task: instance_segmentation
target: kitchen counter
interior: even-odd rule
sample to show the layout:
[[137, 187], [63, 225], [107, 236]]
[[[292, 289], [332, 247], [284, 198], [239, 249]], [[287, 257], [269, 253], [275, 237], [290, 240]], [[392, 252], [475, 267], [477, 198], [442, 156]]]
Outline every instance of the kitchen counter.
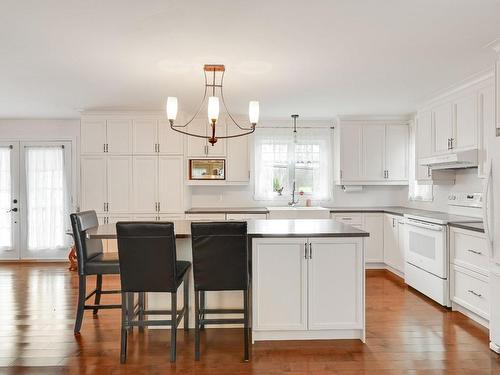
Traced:
[[[282, 237], [368, 237], [369, 233], [351, 226], [331, 220], [327, 220], [305, 219], [306, 220], [253, 220], [248, 222], [248, 234], [249, 238]], [[87, 231], [87, 236], [91, 239], [116, 239], [116, 224], [104, 224]], [[176, 238], [191, 238], [191, 220], [174, 220]]]
[[217, 207], [213, 208], [191, 208], [185, 211], [185, 214], [211, 214], [223, 213], [246, 214], [267, 214], [269, 210], [265, 207]]
[[455, 227], [468, 230], [484, 233], [484, 226], [483, 222], [449, 222], [448, 225], [452, 227]]

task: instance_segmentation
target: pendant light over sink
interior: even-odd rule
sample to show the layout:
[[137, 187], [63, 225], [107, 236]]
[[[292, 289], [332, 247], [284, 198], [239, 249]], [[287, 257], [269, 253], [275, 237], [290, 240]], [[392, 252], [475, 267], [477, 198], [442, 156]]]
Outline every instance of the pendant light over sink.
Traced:
[[[224, 99], [223, 88], [223, 81], [225, 70], [225, 65], [204, 65], [205, 88], [202, 101], [198, 109], [190, 120], [184, 124], [175, 124], [178, 110], [178, 101], [176, 97], [168, 97], [166, 107], [167, 116], [171, 128], [176, 131], [189, 136], [208, 139], [208, 142], [213, 145], [220, 139], [240, 137], [248, 135], [254, 132], [259, 119], [259, 101], [249, 101], [249, 118], [250, 126], [240, 126], [229, 112]], [[207, 115], [211, 130], [210, 135], [190, 133], [186, 127], [198, 116], [204, 105], [207, 101]], [[219, 136], [217, 133], [217, 125], [219, 120], [220, 110], [220, 100], [224, 109], [232, 124], [238, 128], [235, 132], [227, 132], [232, 135]], [[207, 90], [209, 94], [207, 99]]]

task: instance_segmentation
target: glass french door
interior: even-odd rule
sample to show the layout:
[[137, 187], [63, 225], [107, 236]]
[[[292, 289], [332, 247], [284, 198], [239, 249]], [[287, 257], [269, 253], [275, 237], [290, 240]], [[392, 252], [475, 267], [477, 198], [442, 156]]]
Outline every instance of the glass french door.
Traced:
[[0, 259], [66, 259], [71, 238], [65, 232], [70, 228], [69, 217], [71, 196], [70, 192], [71, 170], [71, 142], [1, 142], [0, 147], [0, 205], [1, 209], [0, 224]]

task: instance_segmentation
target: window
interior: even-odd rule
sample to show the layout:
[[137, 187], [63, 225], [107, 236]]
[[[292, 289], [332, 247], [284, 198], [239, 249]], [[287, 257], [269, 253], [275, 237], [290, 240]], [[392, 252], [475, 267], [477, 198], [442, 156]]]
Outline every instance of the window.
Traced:
[[331, 196], [330, 176], [331, 164], [331, 131], [327, 128], [321, 129], [299, 128], [296, 137], [289, 128], [281, 128], [265, 129], [259, 128], [255, 134], [255, 198], [261, 200], [279, 199], [283, 196], [287, 199], [292, 190], [294, 181], [297, 194], [302, 193], [305, 197], [317, 200], [328, 200]]

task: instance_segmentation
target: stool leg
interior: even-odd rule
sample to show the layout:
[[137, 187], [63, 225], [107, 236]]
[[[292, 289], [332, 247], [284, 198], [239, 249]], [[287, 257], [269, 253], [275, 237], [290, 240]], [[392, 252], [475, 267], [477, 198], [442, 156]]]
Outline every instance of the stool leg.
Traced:
[[122, 306], [121, 310], [122, 314], [121, 319], [121, 335], [120, 358], [120, 363], [126, 363], [127, 347], [127, 336], [128, 314], [127, 310], [128, 304], [128, 293], [122, 291]]
[[[200, 291], [200, 309], [203, 311], [205, 308], [205, 291]], [[204, 324], [201, 324], [200, 327], [201, 330], [204, 330], [205, 327]], [[204, 316], [204, 314], [202, 311], [201, 317], [202, 319], [206, 318]]]
[[[139, 311], [138, 320], [141, 322], [145, 321], [144, 320], [145, 300], [145, 293], [143, 292], [139, 292]], [[144, 325], [140, 325], [139, 328], [139, 332], [143, 332], [144, 330]]]
[[199, 310], [200, 306], [200, 292], [196, 290], [195, 291], [195, 360], [199, 362], [200, 356], [200, 326], [199, 322], [200, 316]]
[[[100, 274], [96, 276], [96, 289], [95, 300], [94, 305], [99, 305], [100, 303], [102, 288], [102, 274], [101, 276]], [[93, 311], [93, 315], [97, 315], [99, 309], [98, 308], [94, 308]]]
[[244, 293], [244, 348], [244, 361], [249, 361], [249, 307], [248, 294], [248, 290], [244, 290], [243, 295]]
[[189, 272], [186, 272], [186, 274], [183, 287], [184, 291], [184, 331], [188, 331], [189, 329]]
[[81, 327], [83, 318], [85, 302], [86, 294], [86, 276], [84, 275], [79, 275], [79, 289], [78, 302], [75, 322], [74, 333], [79, 335]]
[[[133, 321], [135, 317], [134, 316], [134, 304], [135, 294], [131, 292], [129, 292], [126, 299], [127, 303], [127, 317], [128, 321]], [[133, 331], [133, 326], [129, 326], [130, 327], [127, 328], [129, 332]]]
[[175, 362], [176, 360], [176, 344], [177, 322], [177, 294], [175, 293], [171, 293], [171, 348], [171, 355], [170, 362]]

